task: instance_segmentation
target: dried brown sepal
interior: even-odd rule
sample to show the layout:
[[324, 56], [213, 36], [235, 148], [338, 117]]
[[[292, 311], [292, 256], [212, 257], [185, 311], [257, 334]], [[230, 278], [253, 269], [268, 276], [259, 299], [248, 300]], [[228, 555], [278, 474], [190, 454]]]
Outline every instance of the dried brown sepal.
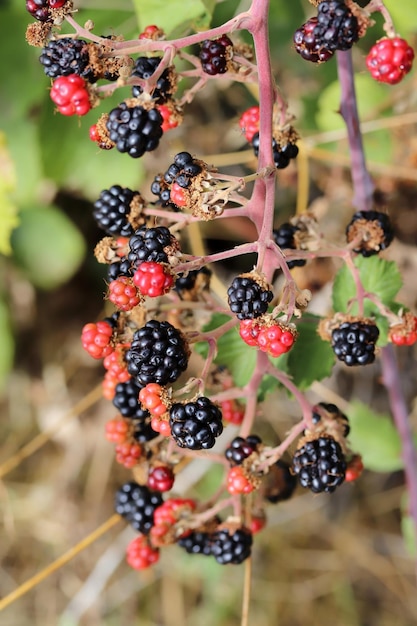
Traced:
[[108, 113], [103, 113], [99, 118], [96, 123], [97, 133], [99, 137], [98, 146], [102, 149], [109, 150], [115, 147], [115, 143], [110, 140], [108, 131], [106, 125], [109, 117]]
[[381, 250], [381, 246], [385, 241], [385, 234], [379, 223], [376, 220], [356, 219], [349, 227], [346, 234], [347, 242], [350, 243], [354, 241], [356, 242], [355, 252], [368, 251], [375, 251], [377, 252]]
[[146, 201], [138, 191], [134, 196], [130, 204], [130, 210], [127, 219], [131, 226], [135, 230], [146, 224], [147, 220], [146, 216], [144, 215], [143, 211], [146, 206]]
[[36, 22], [28, 25], [25, 36], [28, 44], [32, 46], [41, 48], [45, 46], [49, 38], [52, 29], [52, 25], [48, 22]]
[[361, 39], [366, 33], [369, 28], [375, 25], [375, 20], [371, 19], [369, 14], [366, 9], [361, 7], [353, 0], [345, 0], [345, 4], [350, 10], [353, 15], [357, 18], [358, 24], [358, 35]]

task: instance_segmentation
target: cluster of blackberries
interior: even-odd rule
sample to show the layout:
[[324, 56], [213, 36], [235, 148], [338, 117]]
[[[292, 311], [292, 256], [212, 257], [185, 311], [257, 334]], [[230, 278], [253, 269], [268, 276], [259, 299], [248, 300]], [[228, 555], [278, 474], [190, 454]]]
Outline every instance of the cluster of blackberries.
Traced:
[[261, 286], [257, 281], [250, 277], [243, 275], [235, 278], [228, 289], [227, 293], [229, 306], [232, 312], [241, 320], [250, 319], [254, 319], [259, 317], [267, 312], [269, 304], [273, 298], [272, 291]]
[[[295, 159], [298, 154], [299, 150], [296, 144], [292, 142], [288, 142], [288, 143], [282, 146], [273, 138], [272, 141], [272, 146], [274, 163], [277, 169], [285, 169], [289, 164], [291, 159]], [[251, 143], [256, 157], [259, 153], [259, 133], [255, 133], [253, 137]]]
[[331, 341], [333, 350], [338, 359], [342, 361], [348, 366], [365, 365], [372, 363], [375, 359], [375, 349], [379, 334], [379, 329], [373, 322], [355, 321], [352, 322], [346, 321], [332, 331]]
[[226, 35], [214, 40], [204, 40], [201, 45], [199, 56], [202, 66], [203, 71], [208, 74], [213, 76], [227, 72], [228, 67], [228, 51], [231, 51], [233, 47], [233, 43], [227, 35]]
[[316, 63], [328, 61], [336, 50], [349, 50], [359, 38], [359, 27], [357, 18], [347, 6], [343, 0], [323, 0], [318, 6], [318, 15], [310, 19], [295, 31], [293, 39], [296, 51], [305, 59]]

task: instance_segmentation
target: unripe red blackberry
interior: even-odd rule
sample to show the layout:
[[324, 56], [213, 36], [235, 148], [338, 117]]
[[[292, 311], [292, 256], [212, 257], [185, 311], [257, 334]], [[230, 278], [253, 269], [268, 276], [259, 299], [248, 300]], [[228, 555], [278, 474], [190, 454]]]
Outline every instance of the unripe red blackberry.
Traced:
[[245, 459], [249, 457], [257, 448], [260, 443], [261, 445], [261, 438], [256, 435], [250, 435], [245, 438], [238, 436], [233, 439], [225, 451], [225, 456], [231, 465], [241, 465]]
[[[160, 104], [165, 103], [175, 90], [175, 83], [172, 78], [170, 68], [166, 68], [156, 82], [156, 86], [152, 94], [153, 100]], [[158, 67], [163, 57], [143, 57], [145, 56], [136, 58], [132, 76], [147, 80], [152, 76]], [[143, 93], [143, 89], [137, 85], [132, 86], [132, 97], [138, 97]]]
[[222, 416], [220, 409], [207, 397], [201, 396], [195, 402], [179, 403], [173, 404], [170, 410], [170, 424], [172, 436], [178, 446], [192, 450], [209, 449], [213, 447], [216, 439], [223, 431]]
[[134, 205], [139, 206], [144, 202], [140, 193], [129, 188], [118, 185], [114, 185], [107, 189], [101, 191], [99, 197], [94, 203], [93, 215], [99, 227], [108, 234], [114, 236], [118, 236], [129, 237], [133, 235], [135, 230], [129, 218], [133, 212]]
[[132, 568], [139, 571], [147, 568], [156, 563], [159, 559], [159, 549], [150, 545], [149, 540], [146, 536], [140, 535], [140, 536], [131, 541], [128, 546], [126, 552], [126, 561]]
[[147, 109], [139, 105], [130, 107], [123, 101], [119, 106], [111, 110], [106, 121], [106, 127], [109, 134], [109, 138], [115, 145], [118, 151], [122, 153], [127, 153], [133, 158], [139, 158], [146, 152], [154, 151], [158, 146], [163, 132], [161, 127], [163, 122], [162, 116], [156, 108]]
[[326, 492], [329, 493], [334, 491], [345, 479], [346, 463], [342, 449], [340, 445], [336, 440], [329, 436], [321, 436], [314, 439], [308, 440], [298, 447], [294, 455], [292, 468], [294, 473], [298, 476], [301, 486], [308, 488], [314, 493]]
[[39, 60], [43, 66], [45, 74], [49, 77], [54, 79], [60, 76], [66, 76], [72, 74], [77, 74], [92, 83], [96, 80], [93, 69], [89, 66], [90, 60], [86, 41], [82, 39], [75, 39], [70, 37], [66, 37], [61, 39], [53, 39], [48, 42], [42, 50]]
[[213, 76], [227, 72], [228, 56], [231, 52], [233, 48], [233, 44], [227, 35], [224, 35], [214, 40], [204, 40], [201, 45], [199, 56], [202, 66], [203, 71], [208, 74]]
[[175, 382], [186, 369], [188, 364], [189, 351], [187, 343], [181, 332], [168, 322], [164, 321], [150, 320], [141, 328], [134, 333], [130, 349], [126, 353], [127, 369], [138, 384], [144, 386], [152, 382], [164, 385]]
[[229, 306], [232, 312], [236, 315], [239, 320], [254, 319], [259, 317], [267, 312], [269, 304], [273, 298], [273, 294], [271, 290], [263, 287], [259, 282], [247, 275], [243, 275], [235, 278], [228, 289], [227, 293]]
[[57, 105], [58, 111], [63, 115], [67, 116], [78, 115], [82, 116], [88, 113], [91, 108], [89, 93], [84, 79], [78, 75], [73, 73], [67, 76], [61, 76], [54, 80], [50, 93], [51, 100]]
[[332, 347], [334, 352], [338, 359], [342, 361], [348, 366], [365, 365], [372, 363], [375, 359], [375, 345], [379, 336], [379, 330], [377, 326], [370, 322], [355, 321], [351, 322], [346, 321], [332, 331]]
[[235, 530], [224, 528], [213, 533], [211, 537], [211, 552], [218, 563], [223, 565], [228, 564], [240, 564], [250, 556], [253, 539], [251, 532], [246, 527], [242, 527]]
[[346, 228], [346, 232], [347, 242], [349, 243], [359, 237], [360, 240], [353, 252], [362, 254], [362, 256], [367, 257], [377, 254], [388, 247], [391, 243], [394, 237], [394, 232], [388, 215], [378, 211], [371, 210], [369, 211], [359, 211], [355, 213]]
[[414, 58], [414, 51], [405, 40], [399, 37], [394, 37], [390, 38], [386, 37], [374, 44], [366, 58], [366, 65], [373, 78], [379, 82], [385, 83], [393, 85], [398, 83], [411, 71]]
[[147, 486], [137, 484], [134, 480], [124, 484], [116, 492], [114, 505], [116, 513], [123, 517], [136, 530], [144, 534], [148, 534], [154, 523], [154, 512], [163, 502], [162, 495], [158, 492], [151, 491]]

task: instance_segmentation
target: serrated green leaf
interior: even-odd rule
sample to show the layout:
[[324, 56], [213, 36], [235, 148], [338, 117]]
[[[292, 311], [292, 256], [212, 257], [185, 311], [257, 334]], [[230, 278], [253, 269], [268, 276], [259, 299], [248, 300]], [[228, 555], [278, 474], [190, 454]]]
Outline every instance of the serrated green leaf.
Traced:
[[329, 342], [323, 341], [317, 332], [317, 328], [320, 318], [316, 316], [307, 314], [297, 324], [297, 328], [299, 335], [294, 345], [288, 354], [286, 368], [288, 373], [297, 387], [301, 390], [309, 388], [314, 381], [318, 381], [330, 376], [335, 360], [335, 356], [333, 351]]
[[169, 3], [165, 0], [133, 0], [140, 28], [143, 30], [147, 25], [156, 24], [165, 31], [167, 35], [178, 29], [180, 26], [185, 28], [196, 20], [204, 16], [204, 20], [208, 27], [210, 22], [211, 14], [210, 15], [204, 1], [200, 0], [169, 0]]
[[[239, 387], [243, 387], [249, 382], [256, 364], [257, 352], [255, 348], [252, 348], [243, 342], [236, 328], [233, 328], [226, 333], [217, 341], [218, 352], [214, 362], [218, 365], [226, 367], [232, 375], [235, 385]], [[221, 314], [215, 314], [207, 325], [203, 329], [204, 332], [209, 332], [219, 327], [231, 318]], [[205, 357], [207, 356], [208, 350], [206, 343], [199, 343], [195, 346], [198, 353]]]
[[369, 406], [358, 401], [351, 402], [348, 415], [351, 428], [349, 439], [353, 451], [360, 454], [365, 468], [377, 472], [391, 472], [403, 468], [403, 461], [401, 457], [401, 441], [397, 431], [389, 415], [376, 413]]
[[4, 301], [0, 300], [0, 343], [1, 347], [0, 354], [0, 392], [4, 387], [7, 376], [11, 369], [13, 363], [14, 349], [13, 333], [10, 320], [10, 314], [7, 306]]
[[[388, 261], [377, 256], [366, 258], [358, 255], [354, 262], [359, 271], [362, 284], [366, 291], [375, 295], [380, 299], [382, 303], [389, 307], [402, 285], [402, 280], [400, 272], [397, 265], [394, 261]], [[356, 298], [356, 286], [351, 273], [347, 266], [343, 266], [337, 274], [334, 281], [332, 297], [334, 310], [338, 312], [347, 312], [350, 301]], [[359, 312], [356, 301], [348, 310], [353, 316]], [[371, 303], [366, 302], [365, 304], [368, 310], [372, 309]]]
[[77, 270], [84, 258], [86, 248], [83, 236], [70, 219], [58, 208], [51, 206], [40, 206], [20, 211], [21, 222], [12, 235], [12, 246], [15, 260], [24, 270], [28, 277], [34, 285], [43, 289], [52, 289], [66, 282]]

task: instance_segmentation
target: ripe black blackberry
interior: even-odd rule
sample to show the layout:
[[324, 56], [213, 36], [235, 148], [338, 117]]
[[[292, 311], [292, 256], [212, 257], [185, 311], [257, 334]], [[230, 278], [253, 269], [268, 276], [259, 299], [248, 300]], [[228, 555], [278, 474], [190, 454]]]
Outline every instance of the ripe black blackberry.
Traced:
[[234, 45], [227, 35], [224, 35], [214, 40], [204, 40], [201, 45], [199, 56], [202, 66], [204, 72], [210, 75], [217, 75], [227, 72], [228, 56]]
[[90, 63], [87, 44], [85, 40], [66, 37], [65, 38], [49, 41], [42, 50], [39, 60], [43, 66], [45, 74], [49, 77], [54, 79], [63, 76], [67, 76], [71, 74], [76, 74], [84, 78], [90, 82], [95, 82], [96, 79], [93, 71], [89, 64]]
[[314, 493], [328, 492], [332, 492], [345, 480], [346, 464], [344, 455], [340, 445], [335, 439], [329, 436], [322, 436], [307, 441], [297, 449], [294, 455], [292, 467], [294, 473], [298, 476], [301, 486], [308, 488]]
[[320, 63], [328, 61], [332, 57], [334, 53], [330, 50], [323, 46], [322, 42], [316, 39], [315, 33], [315, 29], [318, 23], [317, 17], [312, 17], [294, 32], [293, 39], [295, 49], [304, 59], [316, 63]]
[[168, 263], [168, 257], [165, 248], [171, 246], [175, 240], [168, 228], [160, 226], [153, 228], [148, 228], [144, 226], [135, 231], [134, 235], [129, 240], [129, 249], [128, 258], [134, 268], [143, 262], [149, 262]]
[[158, 109], [154, 108], [147, 109], [140, 105], [129, 107], [124, 101], [118, 106], [110, 111], [106, 124], [110, 139], [121, 153], [127, 153], [133, 158], [139, 158], [146, 152], [154, 151], [158, 146], [160, 139], [163, 133], [162, 129], [163, 119]]
[[332, 347], [334, 352], [338, 359], [342, 361], [348, 366], [365, 365], [372, 363], [375, 359], [375, 345], [379, 336], [379, 331], [377, 326], [370, 322], [354, 321], [356, 322], [344, 322], [332, 331]]
[[139, 443], [143, 444], [150, 441], [155, 438], [160, 434], [153, 430], [151, 426], [151, 416], [145, 420], [139, 419], [132, 419], [132, 428], [133, 426], [132, 435], [133, 439]]
[[128, 219], [132, 209], [132, 204], [134, 200], [141, 202], [142, 200], [140, 193], [127, 188], [124, 188], [119, 185], [114, 185], [108, 189], [101, 191], [99, 199], [94, 202], [94, 206], [93, 215], [99, 227], [103, 229], [108, 235], [128, 237], [134, 234], [134, 228]]
[[[289, 142], [284, 146], [280, 146], [277, 141], [273, 137], [272, 141], [273, 157], [275, 165], [277, 169], [283, 169], [289, 166], [290, 160], [295, 158], [298, 154], [299, 150], [296, 144]], [[256, 157], [259, 153], [259, 133], [255, 133], [253, 137], [251, 143]]]
[[211, 556], [211, 537], [209, 533], [205, 532], [198, 531], [194, 531], [184, 537], [180, 538], [177, 543], [179, 546], [185, 549], [187, 553], [192, 554], [198, 554], [207, 556]]
[[271, 466], [267, 475], [263, 480], [263, 495], [266, 500], [274, 504], [289, 499], [293, 494], [297, 485], [297, 478], [291, 471], [290, 465], [281, 459]]
[[227, 292], [228, 296], [228, 303], [231, 310], [240, 320], [251, 319], [257, 318], [266, 313], [268, 309], [269, 304], [273, 298], [273, 293], [269, 289], [265, 289], [255, 280], [247, 276], [238, 276], [232, 282]]
[[370, 211], [359, 211], [355, 213], [346, 228], [346, 235], [348, 244], [359, 236], [362, 238], [353, 252], [359, 253], [366, 257], [372, 256], [385, 249], [391, 244], [394, 237], [394, 232], [389, 218], [387, 214], [377, 211], [372, 210]]
[[[173, 93], [173, 82], [171, 76], [171, 72], [169, 68], [166, 68], [156, 82], [156, 86], [152, 94], [152, 98], [159, 104], [165, 103]], [[135, 62], [132, 76], [147, 80], [152, 76], [158, 67], [163, 57], [138, 57]], [[132, 97], [138, 97], [143, 93], [143, 89], [139, 86], [135, 85], [132, 88]]]
[[244, 460], [250, 456], [257, 449], [258, 445], [262, 443], [260, 437], [256, 435], [250, 435], [245, 438], [238, 436], [233, 439], [225, 451], [225, 456], [226, 458], [232, 466], [242, 464]]
[[121, 261], [116, 261], [108, 265], [107, 272], [107, 279], [109, 283], [118, 278], [122, 276], [131, 277], [133, 276], [133, 269], [131, 263], [127, 257], [124, 257], [119, 260]]
[[179, 447], [195, 450], [212, 448], [215, 443], [215, 439], [223, 432], [222, 415], [220, 410], [209, 398], [202, 396], [194, 402], [189, 402], [185, 404], [179, 403], [173, 404], [170, 410], [170, 417], [169, 421], [173, 438]]
[[330, 51], [350, 49], [359, 38], [359, 30], [358, 21], [349, 8], [345, 4], [343, 0], [324, 0], [318, 5], [317, 24], [314, 29], [314, 36], [317, 42]]
[[150, 320], [141, 328], [134, 333], [130, 349], [126, 353], [126, 360], [129, 373], [134, 377], [136, 384], [144, 386], [152, 382], [164, 385], [175, 382], [186, 369], [188, 364], [189, 352], [187, 343], [181, 332], [168, 322], [164, 321]]
[[154, 195], [158, 196], [158, 201], [163, 208], [168, 207], [170, 210], [177, 211], [179, 210], [175, 204], [170, 202], [170, 185], [168, 185], [164, 179], [164, 174], [159, 174], [155, 176], [153, 181], [151, 185], [151, 191]]
[[26, 0], [26, 10], [37, 20], [43, 22], [53, 22], [53, 15], [52, 11], [55, 9], [60, 9], [66, 4], [67, 0]]
[[143, 420], [150, 417], [150, 413], [146, 410], [142, 409], [141, 403], [139, 401], [139, 393], [142, 387], [138, 386], [134, 381], [130, 380], [126, 382], [118, 383], [115, 388], [115, 394], [112, 401], [114, 406], [115, 406], [123, 417], [133, 418]]
[[184, 297], [185, 293], [201, 289], [208, 288], [212, 272], [207, 267], [203, 267], [198, 270], [191, 270], [186, 275], [179, 273], [175, 283], [174, 288], [181, 297]]
[[169, 186], [175, 182], [181, 187], [184, 188], [188, 188], [193, 178], [202, 172], [202, 165], [195, 159], [194, 159], [190, 153], [184, 151], [175, 155], [173, 163], [169, 166], [164, 175], [164, 180]]
[[[295, 250], [297, 247], [294, 236], [299, 229], [295, 226], [289, 223], [284, 223], [277, 229], [273, 229], [273, 238], [276, 244], [283, 250], [287, 249], [291, 249]], [[300, 259], [302, 260], [291, 260], [287, 262], [288, 268], [290, 269], [296, 266], [303, 266], [306, 264], [306, 260]]]
[[160, 493], [152, 491], [147, 487], [132, 481], [123, 484], [116, 492], [114, 505], [115, 511], [127, 521], [137, 531], [144, 534], [148, 534], [154, 523], [154, 510], [164, 502]]
[[212, 534], [211, 539], [211, 553], [219, 564], [240, 564], [250, 556], [253, 539], [252, 535], [248, 529], [242, 527], [233, 531], [232, 529], [221, 529]]

